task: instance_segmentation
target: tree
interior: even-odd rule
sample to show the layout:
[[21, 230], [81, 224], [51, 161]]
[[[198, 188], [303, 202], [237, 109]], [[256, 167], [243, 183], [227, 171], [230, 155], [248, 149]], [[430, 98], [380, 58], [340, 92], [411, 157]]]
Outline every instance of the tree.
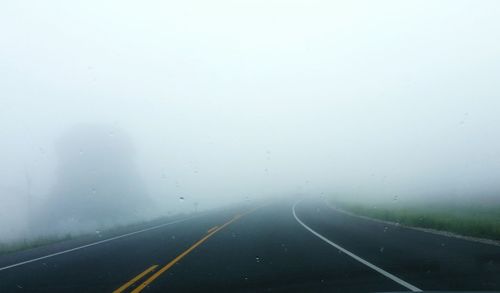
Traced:
[[66, 132], [57, 143], [56, 149], [58, 156], [57, 182], [54, 186], [42, 212], [43, 223], [51, 230], [55, 229], [59, 232], [69, 232], [80, 229], [90, 229], [124, 223], [139, 219], [150, 211], [153, 206], [137, 168], [135, 161], [135, 153], [131, 141], [124, 132], [116, 128], [96, 125], [82, 125], [73, 128]]

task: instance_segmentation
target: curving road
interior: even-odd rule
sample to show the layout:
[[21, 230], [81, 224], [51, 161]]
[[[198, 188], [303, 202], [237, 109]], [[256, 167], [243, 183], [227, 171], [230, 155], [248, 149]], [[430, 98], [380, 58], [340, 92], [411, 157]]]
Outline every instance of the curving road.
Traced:
[[295, 201], [287, 199], [264, 205], [245, 206], [211, 212], [189, 218], [175, 219], [165, 223], [155, 223], [124, 234], [77, 240], [0, 257], [0, 292], [270, 292], [377, 292], [435, 290], [500, 290], [500, 247], [432, 234], [355, 217], [335, 210], [318, 200]]

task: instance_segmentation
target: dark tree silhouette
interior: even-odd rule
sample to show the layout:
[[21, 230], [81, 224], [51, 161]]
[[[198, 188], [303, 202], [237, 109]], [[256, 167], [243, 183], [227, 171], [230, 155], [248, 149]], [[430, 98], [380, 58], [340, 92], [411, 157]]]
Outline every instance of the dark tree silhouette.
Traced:
[[72, 128], [61, 137], [56, 146], [59, 162], [57, 172], [58, 179], [42, 211], [42, 222], [52, 230], [70, 230], [74, 227], [79, 228], [83, 227], [87, 229], [96, 226], [107, 226], [124, 223], [138, 219], [149, 211], [153, 206], [136, 166], [133, 146], [126, 134], [117, 128], [94, 125], [83, 125]]

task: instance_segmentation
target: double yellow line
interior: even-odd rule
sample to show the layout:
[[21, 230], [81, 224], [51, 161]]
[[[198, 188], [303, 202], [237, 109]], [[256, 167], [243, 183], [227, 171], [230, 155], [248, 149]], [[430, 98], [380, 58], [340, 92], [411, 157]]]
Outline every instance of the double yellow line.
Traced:
[[[146, 280], [130, 292], [135, 293], [140, 292], [166, 271], [188, 254], [216, 233], [229, 225], [240, 218], [244, 215], [254, 211], [255, 209], [242, 215], [235, 215], [232, 219], [221, 226], [220, 227], [216, 226], [208, 230], [206, 235], [195, 243], [190, 247], [167, 264], [157, 271]], [[112, 293], [121, 293], [148, 274], [155, 271], [158, 265], [153, 265], [114, 291]]]
[[113, 293], [119, 293], [123, 292], [129, 287], [136, 282], [149, 273], [155, 270], [158, 266], [159, 265], [153, 265], [123, 285], [119, 288], [113, 291]]

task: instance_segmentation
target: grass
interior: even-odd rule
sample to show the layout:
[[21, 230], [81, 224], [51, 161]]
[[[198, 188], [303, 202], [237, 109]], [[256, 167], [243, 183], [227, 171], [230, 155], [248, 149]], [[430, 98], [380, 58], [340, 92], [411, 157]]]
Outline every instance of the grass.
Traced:
[[[78, 234], [52, 235], [48, 236], [42, 236], [30, 239], [24, 239], [6, 242], [0, 242], [0, 255], [11, 253], [34, 248], [69, 240], [86, 237], [94, 235], [93, 233], [80, 233]], [[170, 219], [174, 219], [186, 216], [186, 214], [182, 213], [174, 216], [161, 216], [151, 220], [137, 221], [137, 222], [109, 227], [105, 229], [99, 229], [99, 234], [108, 237], [115, 236], [123, 233], [127, 233], [135, 230], [142, 226], [155, 224]]]
[[461, 235], [497, 240], [500, 240], [500, 203], [493, 204], [461, 203], [449, 203], [444, 202], [395, 204], [387, 203], [376, 205], [369, 205], [361, 203], [350, 202], [338, 200], [332, 200], [333, 204], [340, 208], [358, 215], [399, 223], [404, 225], [446, 231]]
[[4, 243], [0, 243], [0, 255], [18, 251], [34, 248], [46, 245], [64, 241], [72, 239], [72, 236], [69, 234], [62, 236], [49, 236], [39, 237], [32, 239], [26, 239]]

